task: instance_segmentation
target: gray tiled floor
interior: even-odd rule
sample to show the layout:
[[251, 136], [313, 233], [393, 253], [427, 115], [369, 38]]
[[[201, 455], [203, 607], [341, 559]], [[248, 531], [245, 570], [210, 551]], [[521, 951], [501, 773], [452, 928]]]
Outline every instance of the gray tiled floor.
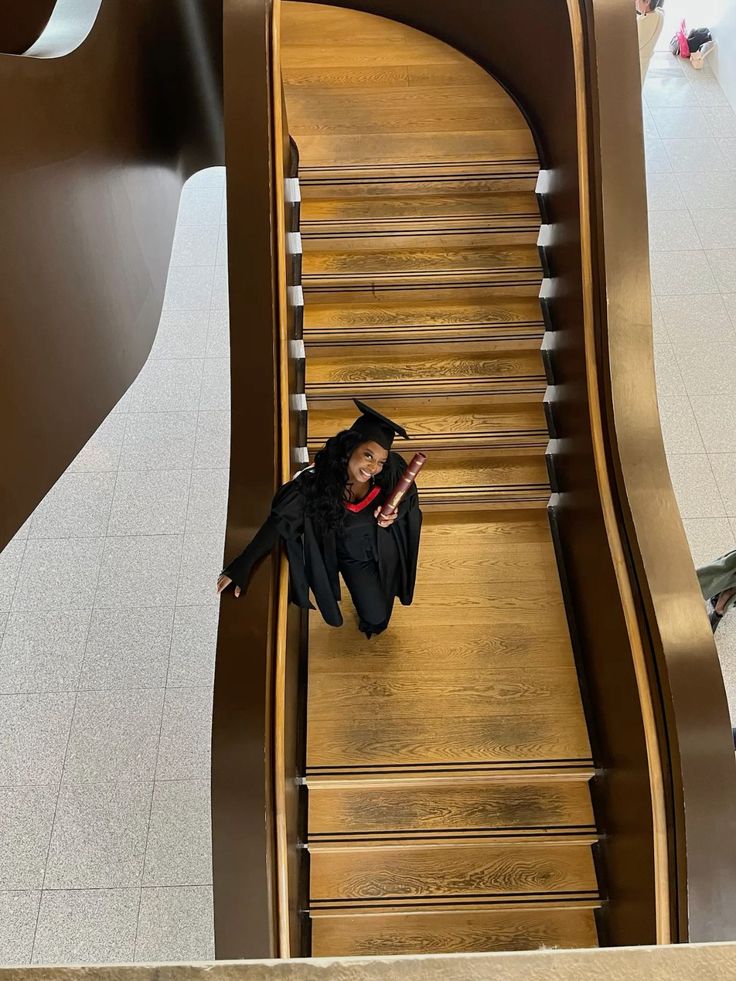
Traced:
[[[736, 115], [707, 67], [702, 73], [666, 52], [654, 56], [644, 91], [656, 370], [662, 428], [673, 483], [696, 566], [736, 546], [736, 324], [736, 140]], [[736, 615], [725, 619], [716, 637], [732, 713], [736, 717]]]
[[213, 585], [222, 557], [229, 457], [229, 392], [217, 388], [229, 385], [227, 296], [225, 279], [224, 170], [197, 174], [183, 192], [162, 321], [149, 360], [132, 387], [0, 557], [0, 964], [208, 959], [213, 955], [209, 786], [209, 745], [217, 608]]

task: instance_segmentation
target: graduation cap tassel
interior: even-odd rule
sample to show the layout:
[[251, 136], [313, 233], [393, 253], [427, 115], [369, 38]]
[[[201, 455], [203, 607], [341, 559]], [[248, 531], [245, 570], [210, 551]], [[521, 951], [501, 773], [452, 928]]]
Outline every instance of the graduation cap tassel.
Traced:
[[401, 501], [413, 484], [427, 459], [426, 455], [422, 453], [415, 453], [408, 466], [388, 497], [379, 515], [379, 519], [386, 519], [392, 516], [397, 509]]

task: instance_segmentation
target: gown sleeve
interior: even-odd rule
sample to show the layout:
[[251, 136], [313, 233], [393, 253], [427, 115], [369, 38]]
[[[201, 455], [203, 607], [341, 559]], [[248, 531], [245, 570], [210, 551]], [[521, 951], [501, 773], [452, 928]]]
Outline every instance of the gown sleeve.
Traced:
[[304, 520], [304, 496], [296, 478], [280, 488], [273, 500], [271, 513], [249, 544], [222, 572], [241, 588], [246, 588], [255, 565], [273, 549], [280, 539], [284, 539], [287, 544], [303, 534]]

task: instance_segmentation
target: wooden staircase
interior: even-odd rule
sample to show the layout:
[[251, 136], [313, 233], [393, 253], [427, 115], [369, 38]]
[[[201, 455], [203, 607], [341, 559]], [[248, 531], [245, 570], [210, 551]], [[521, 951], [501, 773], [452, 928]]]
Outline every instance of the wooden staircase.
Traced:
[[[346, 599], [344, 628], [333, 630], [312, 615], [309, 624], [306, 770], [311, 952], [314, 956], [526, 949], [545, 946], [595, 946], [596, 915], [601, 903], [593, 857], [598, 838], [588, 787], [594, 771], [546, 511], [550, 492], [544, 455], [548, 437], [542, 401], [546, 384], [540, 350], [543, 331], [539, 294], [543, 274], [537, 243], [540, 221], [534, 190], [538, 167], [524, 119], [495, 81], [449, 48], [398, 24], [346, 10], [294, 3], [285, 5], [283, 61], [290, 125], [301, 150], [304, 328], [310, 451], [354, 420], [353, 396], [364, 398], [407, 427], [412, 439], [397, 449], [431, 454], [419, 487], [425, 521], [414, 605], [396, 609], [389, 631], [368, 641], [358, 631]], [[416, 86], [402, 102], [390, 88], [401, 70]], [[473, 133], [451, 133], [452, 118], [467, 127], [474, 113]], [[406, 136], [408, 98], [417, 124]], [[350, 37], [351, 62], [338, 40]]]

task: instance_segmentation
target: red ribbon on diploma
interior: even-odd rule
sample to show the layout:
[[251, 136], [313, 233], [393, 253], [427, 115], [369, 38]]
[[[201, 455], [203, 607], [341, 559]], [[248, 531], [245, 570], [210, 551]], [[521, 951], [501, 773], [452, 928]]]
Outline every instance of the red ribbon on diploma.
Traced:
[[408, 466], [390, 494], [379, 515], [379, 519], [386, 519], [392, 516], [397, 509], [401, 501], [413, 484], [425, 463], [427, 458], [425, 454], [421, 453], [416, 453], [412, 458]]

